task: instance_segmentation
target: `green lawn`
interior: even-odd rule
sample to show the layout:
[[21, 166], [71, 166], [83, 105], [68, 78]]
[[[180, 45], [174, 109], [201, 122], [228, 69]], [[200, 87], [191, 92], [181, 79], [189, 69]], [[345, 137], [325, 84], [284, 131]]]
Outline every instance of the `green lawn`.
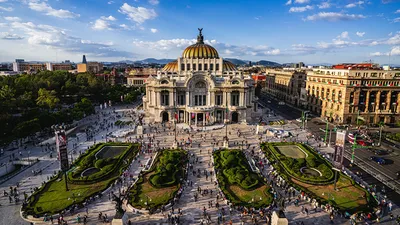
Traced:
[[[66, 191], [65, 182], [65, 175], [61, 174], [53, 178], [40, 189], [35, 192], [28, 200], [28, 204], [22, 210], [27, 214], [34, 215], [53, 214], [57, 213], [75, 204], [79, 205], [86, 199], [103, 191], [116, 180], [131, 162], [138, 152], [139, 146], [138, 144], [129, 144], [109, 143], [105, 145], [110, 145], [122, 147], [123, 146], [126, 150], [120, 153], [119, 157], [120, 161], [110, 161], [115, 163], [120, 162], [119, 164], [109, 165], [103, 169], [111, 172], [109, 173], [103, 173], [106, 175], [99, 178], [89, 179], [85, 179], [91, 177], [91, 175], [82, 180], [81, 177], [71, 180], [68, 179], [68, 191]], [[92, 147], [88, 152], [81, 156], [72, 167], [77, 168], [84, 165], [83, 161], [89, 161], [85, 158], [90, 157], [94, 160], [93, 154], [94, 154], [106, 144], [101, 144]], [[89, 166], [95, 162], [93, 162], [86, 164]], [[73, 173], [74, 169], [67, 173]]]
[[270, 191], [271, 188], [266, 184], [261, 176], [256, 173], [252, 172], [246, 158], [242, 152], [238, 150], [221, 150], [213, 153], [216, 170], [219, 170], [217, 177], [221, 189], [225, 195], [233, 204], [258, 208], [267, 206], [272, 203], [273, 197]]
[[[138, 181], [130, 191], [130, 195], [129, 202], [133, 207], [138, 208], [155, 209], [163, 205], [165, 205], [175, 196], [181, 185], [180, 179], [184, 174], [183, 168], [184, 168], [187, 157], [187, 153], [182, 150], [163, 150], [156, 158], [151, 170], [141, 175]], [[159, 182], [156, 184], [152, 182]]]

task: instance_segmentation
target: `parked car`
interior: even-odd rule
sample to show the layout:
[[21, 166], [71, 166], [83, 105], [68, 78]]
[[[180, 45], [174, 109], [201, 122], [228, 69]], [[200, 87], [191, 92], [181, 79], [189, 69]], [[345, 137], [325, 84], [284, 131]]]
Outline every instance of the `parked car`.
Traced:
[[387, 164], [386, 163], [385, 159], [381, 157], [371, 156], [370, 159], [371, 160], [381, 165]]
[[375, 155], [387, 155], [388, 153], [388, 151], [380, 149], [374, 149], [373, 151]]
[[285, 103], [281, 101], [277, 104], [281, 105], [285, 105]]

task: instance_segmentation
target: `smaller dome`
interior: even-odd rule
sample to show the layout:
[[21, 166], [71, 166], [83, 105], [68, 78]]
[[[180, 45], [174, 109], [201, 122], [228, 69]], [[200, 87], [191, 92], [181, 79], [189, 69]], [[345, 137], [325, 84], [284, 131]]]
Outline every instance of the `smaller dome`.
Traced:
[[236, 67], [232, 62], [224, 60], [223, 63], [223, 71], [237, 71]]
[[164, 72], [178, 72], [178, 65], [177, 60], [170, 62], [165, 65], [162, 70]]

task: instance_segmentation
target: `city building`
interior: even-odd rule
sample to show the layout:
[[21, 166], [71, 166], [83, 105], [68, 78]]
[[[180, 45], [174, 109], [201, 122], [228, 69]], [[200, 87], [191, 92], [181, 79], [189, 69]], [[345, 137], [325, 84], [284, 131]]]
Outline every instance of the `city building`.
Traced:
[[305, 83], [307, 75], [304, 70], [294, 70], [272, 69], [266, 69], [265, 72], [266, 77], [265, 82], [265, 86], [264, 91], [277, 98], [287, 103], [300, 107], [304, 105], [305, 96], [302, 96], [302, 93], [305, 93]]
[[250, 76], [244, 76], [241, 72], [237, 70], [236, 66], [220, 57], [216, 49], [209, 45], [205, 44], [201, 29], [200, 28], [196, 43], [186, 48], [177, 60], [169, 63], [160, 71], [158, 71], [156, 76], [150, 76], [146, 81], [146, 94], [143, 98], [143, 107], [147, 114], [157, 122], [164, 122], [171, 121], [175, 118], [180, 123], [186, 123], [190, 125], [210, 125], [216, 123], [230, 122], [234, 123], [239, 122], [249, 122], [253, 119], [258, 119], [254, 82]]
[[86, 57], [87, 56], [83, 55], [82, 63], [78, 64], [77, 65], [77, 72], [80, 73], [90, 72], [91, 73], [101, 73], [103, 70], [103, 65], [102, 63], [94, 62], [87, 62]]
[[[314, 69], [308, 72], [306, 85], [307, 95], [307, 108], [324, 118], [337, 123], [348, 123], [346, 124], [361, 122], [369, 124], [375, 124], [380, 122], [389, 123], [394, 123], [400, 119], [400, 70], [383, 70], [369, 66], [371, 67], [354, 67], [350, 66], [345, 69]], [[341, 68], [341, 66], [333, 66], [333, 68]]]
[[27, 62], [22, 59], [16, 59], [13, 63], [13, 71], [16, 72], [34, 72], [48, 70], [50, 71], [65, 70], [67, 71], [72, 69], [72, 65], [68, 60], [64, 62], [60, 63], [53, 63], [49, 62], [45, 63], [39, 62]]
[[152, 75], [155, 76], [157, 75], [157, 68], [147, 68], [142, 67], [138, 68], [127, 68], [126, 71], [129, 75], [127, 77], [127, 85], [129, 86], [140, 87], [144, 85], [146, 81], [147, 78]]

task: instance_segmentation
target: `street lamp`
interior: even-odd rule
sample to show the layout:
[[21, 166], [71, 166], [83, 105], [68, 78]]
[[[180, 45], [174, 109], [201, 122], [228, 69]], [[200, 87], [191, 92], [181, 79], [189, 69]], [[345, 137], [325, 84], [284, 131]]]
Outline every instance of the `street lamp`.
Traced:
[[177, 121], [178, 123], [177, 119], [178, 119], [177, 115], [176, 104], [176, 100], [174, 100], [174, 128], [175, 126], [174, 138], [173, 147], [176, 148], [178, 147], [177, 136]]
[[228, 126], [228, 103], [227, 99], [225, 99], [226, 105], [226, 109], [225, 124], [225, 128], [224, 147], [227, 148], [229, 147], [228, 132], [228, 128], [227, 130]]

